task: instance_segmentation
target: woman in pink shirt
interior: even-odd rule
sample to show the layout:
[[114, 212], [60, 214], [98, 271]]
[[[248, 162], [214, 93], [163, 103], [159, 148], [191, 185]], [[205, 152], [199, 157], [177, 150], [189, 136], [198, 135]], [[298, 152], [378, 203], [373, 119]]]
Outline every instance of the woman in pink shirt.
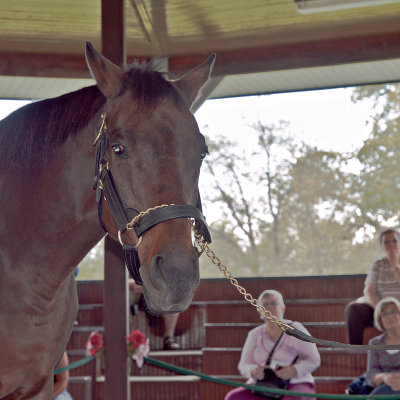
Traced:
[[[320, 356], [315, 344], [304, 342], [284, 334], [281, 338], [282, 330], [269, 320], [265, 320], [264, 324], [253, 329], [249, 332], [243, 348], [240, 361], [238, 367], [240, 374], [248, 379], [246, 383], [251, 384], [263, 379], [265, 363], [276, 342], [280, 340], [273, 353], [270, 368], [275, 370], [276, 375], [280, 378], [289, 381], [288, 390], [299, 392], [315, 393], [315, 383], [311, 374], [320, 364]], [[279, 319], [283, 319], [285, 308], [282, 295], [276, 290], [264, 290], [257, 301]], [[235, 388], [226, 395], [225, 400], [252, 400], [261, 398], [246, 388]], [[305, 327], [298, 322], [283, 320], [304, 332], [308, 333]], [[307, 397], [302, 398], [291, 396], [284, 396], [281, 400], [294, 400], [299, 399], [312, 400], [315, 398]]]

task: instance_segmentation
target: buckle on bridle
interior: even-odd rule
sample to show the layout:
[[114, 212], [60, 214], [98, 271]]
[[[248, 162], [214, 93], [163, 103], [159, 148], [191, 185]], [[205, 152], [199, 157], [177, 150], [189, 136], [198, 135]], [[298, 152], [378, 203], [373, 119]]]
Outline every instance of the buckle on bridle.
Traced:
[[95, 146], [100, 138], [101, 138], [102, 134], [104, 129], [106, 129], [106, 123], [105, 121], [106, 117], [106, 113], [102, 113], [104, 114], [101, 114], [101, 119], [99, 124], [100, 126], [98, 130], [98, 133], [93, 143], [93, 146]]

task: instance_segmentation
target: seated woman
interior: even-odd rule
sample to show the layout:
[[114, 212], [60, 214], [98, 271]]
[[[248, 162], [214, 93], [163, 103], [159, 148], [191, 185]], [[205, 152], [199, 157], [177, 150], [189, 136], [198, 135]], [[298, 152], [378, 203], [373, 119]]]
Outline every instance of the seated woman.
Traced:
[[366, 377], [369, 384], [375, 387], [370, 395], [400, 394], [400, 301], [393, 297], [387, 297], [378, 302], [375, 309], [374, 316], [375, 325], [379, 330], [384, 332], [383, 334], [373, 338], [369, 342], [370, 345], [399, 345], [399, 350], [369, 350], [368, 357]]
[[[265, 323], [253, 329], [249, 332], [243, 348], [238, 368], [242, 376], [250, 379], [245, 383], [252, 384], [257, 380], [262, 380], [264, 376], [264, 370], [265, 364], [275, 344], [279, 340], [272, 355], [271, 367], [279, 378], [289, 381], [288, 390], [299, 392], [315, 393], [315, 387], [314, 380], [311, 374], [320, 364], [320, 356], [315, 344], [304, 342], [283, 333], [281, 329], [269, 320], [265, 320]], [[264, 290], [257, 301], [278, 318], [282, 320], [285, 309], [282, 295], [276, 290]], [[226, 395], [225, 400], [239, 400], [261, 399], [246, 388], [236, 388]], [[301, 323], [283, 320], [287, 323], [304, 332], [309, 333]], [[314, 398], [308, 397], [303, 398], [288, 396], [284, 396], [281, 400], [298, 399], [310, 400]]]
[[388, 229], [380, 233], [379, 240], [380, 244], [386, 254], [386, 257], [376, 260], [373, 264], [365, 281], [364, 297], [360, 298], [355, 302], [349, 303], [346, 308], [346, 317], [349, 344], [363, 344], [363, 338], [364, 328], [368, 326], [373, 326], [373, 317], [374, 309], [378, 302], [385, 297], [392, 296], [400, 300], [400, 251], [399, 247], [400, 237], [397, 231], [392, 229]]

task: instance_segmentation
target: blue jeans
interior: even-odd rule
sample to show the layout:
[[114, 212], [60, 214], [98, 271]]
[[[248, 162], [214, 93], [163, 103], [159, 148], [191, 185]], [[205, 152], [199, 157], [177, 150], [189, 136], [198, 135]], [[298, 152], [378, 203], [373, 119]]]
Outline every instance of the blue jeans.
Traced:
[[63, 392], [59, 394], [56, 398], [53, 399], [55, 400], [73, 400], [73, 399], [67, 390], [64, 390]]
[[383, 395], [390, 394], [388, 395], [395, 394], [400, 394], [400, 391], [395, 391], [390, 388], [387, 384], [384, 383], [374, 388], [370, 395]]

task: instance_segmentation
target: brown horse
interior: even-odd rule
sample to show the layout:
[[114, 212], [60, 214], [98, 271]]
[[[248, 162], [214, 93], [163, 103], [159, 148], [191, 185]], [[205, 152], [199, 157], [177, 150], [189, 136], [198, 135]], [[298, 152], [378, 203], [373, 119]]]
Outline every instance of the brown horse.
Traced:
[[[133, 245], [138, 243], [137, 231], [119, 227], [112, 212], [112, 195], [102, 193], [105, 169], [113, 176], [113, 184], [125, 208], [143, 211], [164, 204], [183, 205], [194, 208], [198, 200], [198, 179], [202, 159], [207, 151], [205, 141], [190, 110], [191, 106], [209, 77], [215, 56], [190, 71], [179, 80], [169, 82], [159, 73], [143, 68], [132, 68], [124, 71], [99, 54], [89, 43], [86, 48], [86, 57], [89, 68], [97, 84], [57, 98], [36, 102], [22, 108], [0, 122], [0, 244], [0, 400], [34, 399], [47, 400], [52, 399], [53, 381], [52, 372], [68, 341], [78, 306], [73, 270], [83, 257], [105, 235], [100, 225], [93, 186], [93, 169], [96, 153], [93, 143], [96, 133], [103, 146], [96, 164], [97, 182], [97, 197], [102, 197], [101, 218], [105, 228], [115, 238], [119, 236], [123, 243]], [[163, 217], [139, 235], [142, 240], [137, 250], [141, 264], [140, 273], [148, 306], [155, 312], [181, 312], [188, 307], [199, 280], [198, 259], [191, 240], [191, 222], [172, 207], [172, 216]]]

